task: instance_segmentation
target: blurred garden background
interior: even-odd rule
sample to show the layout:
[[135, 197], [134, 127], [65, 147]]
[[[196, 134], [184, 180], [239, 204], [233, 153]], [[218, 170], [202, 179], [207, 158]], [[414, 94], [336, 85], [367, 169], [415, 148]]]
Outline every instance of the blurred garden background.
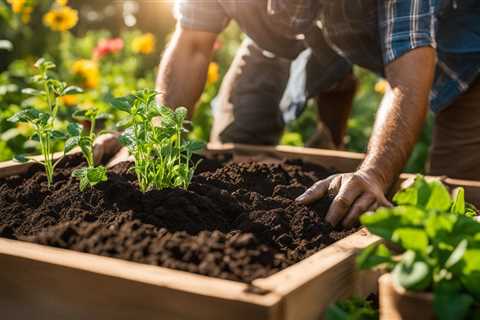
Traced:
[[[104, 124], [105, 128], [113, 128], [113, 124], [120, 119], [120, 115], [111, 110], [107, 101], [113, 96], [121, 96], [141, 88], [153, 88], [158, 64], [162, 52], [175, 25], [172, 10], [172, 1], [130, 0], [122, 1], [86, 0], [0, 0], [0, 161], [10, 160], [15, 154], [38, 153], [38, 145], [28, 139], [32, 132], [26, 124], [14, 124], [7, 121], [9, 117], [26, 106], [40, 106], [38, 98], [25, 95], [21, 89], [32, 86], [30, 79], [34, 72], [33, 65], [38, 58], [42, 57], [55, 61], [58, 78], [84, 88], [84, 94], [61, 97], [60, 118], [69, 119], [74, 109], [85, 109], [94, 105], [103, 111], [112, 113], [114, 117]], [[219, 37], [213, 61], [210, 65], [207, 84], [193, 120], [192, 137], [207, 141], [212, 123], [211, 114], [211, 103], [242, 39], [242, 34], [233, 22], [224, 33]], [[377, 108], [385, 89], [385, 82], [372, 74], [360, 69], [355, 69], [361, 83], [357, 93], [346, 139], [346, 149], [350, 151], [365, 152]], [[316, 129], [316, 108], [311, 104], [299, 119], [288, 125], [281, 144], [303, 146]], [[407, 172], [424, 172], [431, 136], [431, 115], [407, 166]]]

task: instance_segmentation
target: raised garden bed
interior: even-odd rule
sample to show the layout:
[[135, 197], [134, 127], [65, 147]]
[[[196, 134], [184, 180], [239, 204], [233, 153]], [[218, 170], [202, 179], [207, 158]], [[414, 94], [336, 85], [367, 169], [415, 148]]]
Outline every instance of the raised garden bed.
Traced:
[[[328, 170], [296, 161], [288, 161], [281, 164], [223, 164], [215, 161], [203, 161], [188, 191], [169, 190], [149, 192], [143, 195], [137, 191], [125, 164], [117, 166], [110, 174], [110, 181], [84, 193], [78, 192], [78, 182], [69, 178], [69, 171], [77, 165], [80, 158], [71, 157], [59, 171], [52, 192], [42, 188], [42, 174], [32, 166], [4, 164], [0, 167], [0, 175], [25, 174], [22, 178], [7, 178], [1, 185], [0, 242], [0, 306], [7, 318], [86, 318], [132, 318], [197, 319], [316, 319], [328, 304], [355, 291], [360, 294], [373, 290], [377, 279], [359, 275], [355, 272], [354, 257], [357, 251], [378, 240], [363, 230], [335, 231], [321, 221], [328, 203], [322, 202], [311, 208], [296, 205], [292, 200], [314, 181], [329, 174]], [[271, 157], [314, 159], [316, 163], [329, 166], [338, 162], [340, 171], [351, 171], [362, 156], [302, 149], [290, 149], [287, 155], [276, 149], [264, 148], [264, 154]], [[259, 154], [263, 147], [210, 147], [209, 155], [239, 151], [244, 155]], [[56, 248], [30, 243], [47, 244]]]

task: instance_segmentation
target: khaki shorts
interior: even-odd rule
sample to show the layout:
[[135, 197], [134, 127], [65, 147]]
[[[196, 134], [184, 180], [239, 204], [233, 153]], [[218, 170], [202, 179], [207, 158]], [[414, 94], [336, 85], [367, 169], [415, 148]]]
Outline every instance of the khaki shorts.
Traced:
[[429, 168], [428, 172], [432, 175], [445, 175], [452, 178], [472, 180], [480, 180], [480, 79], [475, 81], [467, 92], [460, 96], [447, 108], [436, 115], [434, 125]]
[[[210, 141], [226, 143], [231, 142], [238, 143], [264, 145], [274, 145], [278, 144], [285, 126], [279, 105], [289, 80], [291, 61], [287, 59], [274, 56], [262, 50], [251, 39], [245, 39], [238, 51], [234, 60], [223, 80], [217, 100], [217, 109], [214, 114], [214, 121]], [[320, 95], [334, 91], [345, 77], [352, 74], [352, 66], [342, 61], [318, 61], [316, 57], [312, 56], [306, 65], [306, 94], [307, 98], [319, 97]], [[319, 129], [324, 125], [319, 121]], [[352, 95], [356, 89], [351, 89]], [[327, 145], [332, 145], [330, 140]]]

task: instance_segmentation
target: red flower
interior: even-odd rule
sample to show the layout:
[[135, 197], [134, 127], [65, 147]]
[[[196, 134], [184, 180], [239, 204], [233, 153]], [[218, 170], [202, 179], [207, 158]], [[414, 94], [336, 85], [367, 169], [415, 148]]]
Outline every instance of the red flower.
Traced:
[[104, 39], [99, 42], [94, 50], [93, 57], [98, 60], [107, 55], [117, 53], [122, 50], [124, 46], [124, 41], [120, 38], [114, 38], [110, 39]]

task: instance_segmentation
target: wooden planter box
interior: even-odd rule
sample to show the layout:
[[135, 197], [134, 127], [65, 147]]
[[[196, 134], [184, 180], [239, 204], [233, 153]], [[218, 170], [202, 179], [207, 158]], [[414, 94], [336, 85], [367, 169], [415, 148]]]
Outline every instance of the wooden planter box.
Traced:
[[[0, 307], [2, 318], [7, 319], [192, 319], [290, 320], [318, 319], [329, 304], [337, 300], [354, 294], [362, 296], [376, 290], [378, 275], [371, 272], [357, 272], [355, 265], [355, 256], [358, 251], [373, 243], [380, 241], [378, 237], [370, 235], [366, 230], [361, 230], [294, 265], [267, 278], [258, 279], [253, 282], [253, 287], [242, 283], [218, 279], [175, 270], [89, 254], [0, 238]], [[215, 154], [231, 152], [244, 156], [283, 158], [299, 158], [344, 172], [353, 171], [364, 157], [360, 154], [301, 148], [223, 145], [209, 147], [206, 153]], [[24, 173], [30, 164], [0, 163], [0, 177]], [[467, 194], [480, 194], [480, 183], [469, 182], [466, 189]]]

